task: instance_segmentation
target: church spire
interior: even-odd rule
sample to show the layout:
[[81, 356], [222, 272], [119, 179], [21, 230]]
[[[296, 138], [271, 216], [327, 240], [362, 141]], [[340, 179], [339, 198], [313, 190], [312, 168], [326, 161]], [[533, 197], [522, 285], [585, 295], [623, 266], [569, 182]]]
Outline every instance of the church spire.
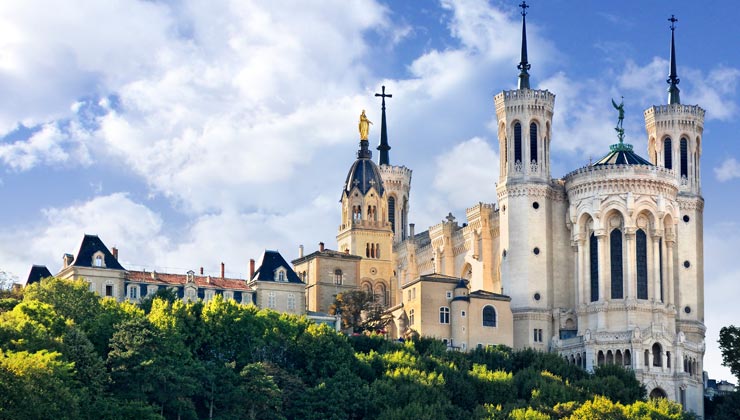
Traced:
[[521, 60], [517, 68], [520, 70], [518, 84], [518, 89], [530, 89], [529, 79], [529, 75], [528, 71], [532, 66], [528, 63], [527, 52], [526, 29], [526, 10], [529, 6], [523, 1], [519, 6], [522, 10], [521, 14], [522, 16], [522, 37], [521, 56]]
[[380, 143], [376, 150], [380, 150], [379, 157], [378, 165], [389, 165], [389, 154], [388, 152], [391, 148], [388, 143], [387, 129], [386, 120], [386, 112], [385, 99], [386, 97], [391, 98], [393, 94], [385, 94], [385, 86], [382, 86], [381, 94], [375, 93], [376, 97], [382, 97], [382, 113], [381, 128]]
[[674, 34], [675, 28], [675, 23], [679, 20], [673, 15], [668, 19], [671, 23], [671, 40], [670, 63], [670, 73], [666, 83], [669, 83], [668, 94], [668, 104], [680, 104], [680, 91], [677, 85], [679, 84], [680, 80], [677, 76], [675, 46]]

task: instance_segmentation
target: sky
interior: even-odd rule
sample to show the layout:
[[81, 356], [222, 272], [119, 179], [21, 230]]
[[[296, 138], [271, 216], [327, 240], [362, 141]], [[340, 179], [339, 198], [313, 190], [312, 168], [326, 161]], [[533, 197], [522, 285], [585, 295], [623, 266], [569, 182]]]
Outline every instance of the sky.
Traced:
[[[0, 1], [0, 198], [0, 269], [23, 283], [32, 264], [44, 264], [57, 273], [64, 253], [76, 253], [84, 233], [98, 234], [109, 247], [118, 246], [124, 267], [181, 273], [199, 267], [216, 274], [222, 261], [229, 276], [246, 277], [249, 258], [258, 258], [264, 249], [277, 249], [288, 259], [296, 258], [299, 243], [312, 252], [320, 241], [335, 248], [341, 188], [358, 146], [357, 119], [362, 108], [373, 122], [371, 144], [379, 137], [380, 101], [372, 95], [383, 86], [394, 96], [386, 102], [391, 163], [413, 169], [409, 220], [420, 231], [441, 221], [450, 211], [463, 221], [464, 209], [480, 202], [494, 202], [499, 160], [493, 95], [516, 87], [521, 29], [518, 1], [476, 0], [404, 1], [361, 0], [169, 1]], [[531, 85], [556, 94], [552, 142], [552, 174], [557, 178], [604, 155], [615, 140], [612, 99], [624, 96], [626, 141], [646, 157], [645, 108], [666, 103], [671, 13], [677, 16], [676, 45], [682, 104], [700, 104], [706, 111], [702, 160], [707, 344], [705, 367], [713, 378], [733, 379], [721, 358], [716, 342], [720, 327], [740, 322], [740, 257], [740, 217], [735, 209], [740, 203], [740, 94], [740, 27], [735, 20], [739, 7], [735, 1], [640, 1], [531, 0], [527, 22]]]

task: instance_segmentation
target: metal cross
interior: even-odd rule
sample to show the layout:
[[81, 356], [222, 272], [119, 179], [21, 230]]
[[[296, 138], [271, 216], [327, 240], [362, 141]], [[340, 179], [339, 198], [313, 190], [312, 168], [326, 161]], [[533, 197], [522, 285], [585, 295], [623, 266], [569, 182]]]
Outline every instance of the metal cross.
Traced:
[[522, 16], [526, 16], [527, 12], [526, 13], [526, 8], [527, 8], [531, 7], [527, 5], [525, 1], [521, 1], [523, 2], [518, 6], [523, 9], [522, 10], [521, 14]]
[[452, 215], [451, 211], [448, 215], [448, 216], [445, 217], [447, 221], [451, 223], [455, 221], [457, 219]]
[[672, 17], [667, 20], [671, 22], [670, 30], [671, 29], [672, 31], [675, 30], [675, 22], [676, 22], [679, 20], [673, 15], [670, 16]]
[[385, 91], [385, 86], [382, 86], [382, 93], [375, 93], [375, 96], [378, 97], [382, 97], [382, 108], [385, 109], [385, 99], [386, 97], [391, 98], [392, 96], [392, 94], [386, 94]]
[[353, 179], [353, 184], [355, 187], [359, 185], [359, 180], [355, 179], [354, 181]]

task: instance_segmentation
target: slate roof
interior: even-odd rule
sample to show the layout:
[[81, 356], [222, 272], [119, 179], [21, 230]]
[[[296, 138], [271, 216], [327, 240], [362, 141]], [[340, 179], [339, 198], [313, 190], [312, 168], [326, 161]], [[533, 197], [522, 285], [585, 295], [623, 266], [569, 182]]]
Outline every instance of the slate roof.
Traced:
[[345, 259], [354, 260], [361, 260], [362, 257], [350, 254], [345, 252], [341, 252], [325, 248], [324, 251], [316, 251], [296, 259], [292, 261], [292, 264], [295, 265], [303, 262], [307, 260], [315, 258], [319, 256], [325, 257], [329, 257]]
[[104, 255], [105, 269], [125, 270], [116, 259], [98, 236], [94, 235], [85, 234], [74, 262], [70, 265], [78, 267], [93, 267], [93, 255], [100, 250]]
[[379, 194], [383, 196], [384, 190], [381, 174], [378, 167], [370, 158], [358, 158], [353, 164], [348, 173], [345, 184], [345, 194], [351, 192], [354, 187], [357, 187], [363, 195], [369, 191], [371, 187], [374, 187]]
[[[128, 271], [126, 274], [126, 280], [139, 283], [161, 284], [175, 286], [182, 286], [187, 283], [187, 274], [176, 274], [140, 271]], [[197, 288], [227, 289], [231, 290], [250, 291], [251, 289], [245, 279], [228, 278], [212, 277], [200, 275], [194, 275], [194, 282]]]
[[38, 282], [42, 279], [47, 278], [53, 276], [46, 266], [42, 265], [32, 265], [31, 269], [27, 278], [26, 285], [29, 285]]
[[632, 149], [632, 145], [620, 143], [611, 146], [611, 151], [606, 155], [593, 164], [593, 166], [610, 165], [647, 165], [654, 166], [650, 162], [635, 153]]
[[487, 299], [492, 300], [511, 301], [510, 297], [506, 295], [490, 292], [482, 290], [478, 290], [473, 292], [472, 292], [467, 295], [471, 298]]
[[255, 272], [251, 280], [254, 281], [275, 281], [275, 271], [281, 267], [285, 268], [287, 280], [288, 283], [303, 283], [292, 268], [286, 261], [279, 252], [270, 250], [265, 250], [259, 262], [259, 266]]

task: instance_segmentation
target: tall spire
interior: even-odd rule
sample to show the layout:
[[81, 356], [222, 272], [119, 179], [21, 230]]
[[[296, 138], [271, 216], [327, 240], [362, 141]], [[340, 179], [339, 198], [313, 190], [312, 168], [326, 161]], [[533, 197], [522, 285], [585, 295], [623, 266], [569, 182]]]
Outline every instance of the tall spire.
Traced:
[[679, 84], [680, 80], [677, 76], [675, 46], [674, 34], [675, 30], [675, 23], [679, 20], [673, 15], [668, 19], [671, 23], [671, 40], [670, 63], [670, 73], [666, 83], [669, 83], [668, 94], [668, 104], [680, 104], [680, 91], [677, 85]]
[[527, 52], [526, 29], [526, 10], [529, 6], [523, 1], [519, 6], [522, 10], [521, 14], [522, 16], [522, 37], [521, 56], [521, 60], [517, 68], [520, 70], [518, 84], [518, 89], [530, 89], [529, 79], [529, 75], [528, 71], [532, 66], [528, 63]]
[[382, 113], [381, 128], [380, 143], [376, 150], [380, 150], [379, 157], [378, 165], [389, 165], [389, 154], [388, 152], [391, 148], [388, 143], [386, 117], [385, 97], [391, 98], [393, 94], [385, 94], [385, 86], [382, 86], [381, 94], [375, 93], [376, 97], [382, 97]]

